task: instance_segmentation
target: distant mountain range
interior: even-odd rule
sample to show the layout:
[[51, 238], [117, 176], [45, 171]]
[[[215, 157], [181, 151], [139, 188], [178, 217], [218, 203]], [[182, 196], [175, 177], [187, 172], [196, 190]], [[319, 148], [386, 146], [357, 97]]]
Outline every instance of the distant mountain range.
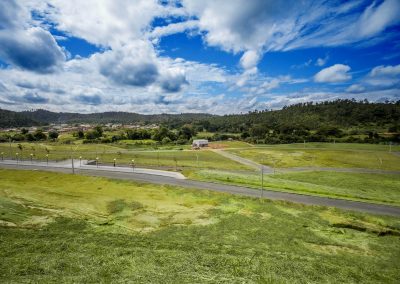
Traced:
[[210, 118], [214, 116], [210, 114], [195, 113], [173, 114], [159, 114], [147, 115], [135, 113], [123, 112], [114, 112], [92, 113], [88, 114], [74, 113], [53, 112], [41, 109], [29, 111], [16, 112], [7, 110], [0, 109], [0, 127], [11, 127], [34, 126], [44, 125], [52, 123], [66, 123], [70, 124], [79, 123], [103, 124], [108, 123], [122, 123], [126, 124], [133, 123], [149, 124], [154, 123], [183, 124]]
[[255, 111], [243, 114], [222, 115], [223, 116], [200, 113], [166, 114], [156, 114], [148, 115], [124, 112], [110, 112], [83, 114], [77, 113], [58, 113], [40, 109], [36, 110], [17, 112], [0, 109], [0, 128], [44, 125], [52, 123], [88, 123], [95, 124], [116, 123], [165, 124], [171, 127], [178, 127], [188, 123], [201, 126], [205, 129], [212, 131], [240, 132], [254, 125], [261, 125], [275, 128], [284, 125], [294, 125], [309, 129], [315, 129], [324, 125], [334, 125], [340, 127], [347, 127], [365, 125], [400, 125], [400, 101], [394, 102], [383, 102], [371, 103], [367, 101], [343, 100], [338, 100], [327, 102], [316, 103], [310, 102], [287, 106], [280, 110], [269, 110]]

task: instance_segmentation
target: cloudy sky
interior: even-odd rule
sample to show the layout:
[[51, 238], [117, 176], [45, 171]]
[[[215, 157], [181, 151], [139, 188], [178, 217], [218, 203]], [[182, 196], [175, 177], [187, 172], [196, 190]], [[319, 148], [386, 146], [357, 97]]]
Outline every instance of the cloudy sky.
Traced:
[[295, 0], [175, 0], [168, 1], [137, 0], [0, 0], [0, 109], [22, 110], [43, 108], [54, 111], [86, 112], [125, 111], [144, 113], [161, 113], [204, 112], [221, 114], [245, 112], [256, 109], [273, 109], [299, 102], [353, 98], [373, 101], [400, 100], [400, 0], [307, 1]]

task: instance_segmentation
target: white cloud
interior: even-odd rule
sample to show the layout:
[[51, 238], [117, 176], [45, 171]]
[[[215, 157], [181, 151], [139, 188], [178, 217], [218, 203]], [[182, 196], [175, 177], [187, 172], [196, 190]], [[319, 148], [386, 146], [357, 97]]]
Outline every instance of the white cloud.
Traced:
[[[165, 112], [200, 112], [227, 113], [244, 111], [265, 106], [263, 99], [275, 96], [269, 92], [289, 84], [304, 83], [304, 79], [294, 79], [289, 76], [268, 77], [258, 71], [257, 66], [266, 51], [281, 51], [318, 46], [332, 46], [352, 43], [367, 39], [373, 40], [375, 35], [390, 36], [381, 32], [399, 23], [399, 2], [395, 0], [378, 1], [371, 4], [363, 0], [352, 1], [342, 4], [330, 1], [234, 0], [227, 2], [223, 0], [186, 0], [178, 1], [138, 0], [69, 0], [2, 0], [0, 4], [0, 58], [11, 65], [0, 70], [0, 106], [13, 106], [16, 110], [41, 107], [65, 111], [83, 111], [126, 110], [146, 113]], [[163, 56], [157, 45], [161, 37], [182, 32], [198, 33], [207, 45], [217, 47], [228, 52], [242, 55], [239, 62], [240, 69], [227, 70], [216, 65]], [[49, 31], [55, 29], [64, 32], [56, 40], [63, 40], [67, 37], [75, 36], [101, 47], [101, 51], [86, 58], [68, 58], [65, 50], [61, 49]], [[357, 86], [350, 86], [347, 91], [361, 95], [361, 88], [367, 86], [398, 86], [398, 66], [378, 66]], [[350, 66], [338, 64], [319, 71], [313, 79], [317, 82], [343, 82], [351, 79]], [[323, 93], [319, 93], [315, 92], [291, 100], [323, 99]], [[316, 59], [316, 66], [326, 66], [328, 57]], [[152, 26], [156, 19], [169, 24], [156, 27]], [[303, 66], [308, 66], [315, 61], [308, 61]], [[326, 98], [334, 98], [333, 92]]]
[[350, 86], [346, 89], [347, 92], [352, 93], [360, 93], [365, 91], [366, 90], [365, 87], [359, 84], [354, 84]]
[[378, 66], [372, 69], [370, 73], [370, 76], [373, 77], [391, 77], [400, 76], [400, 63], [399, 65], [393, 66]]
[[396, 0], [387, 0], [378, 5], [375, 1], [369, 6], [365, 10], [358, 22], [359, 32], [359, 37], [369, 37], [378, 33], [382, 31], [387, 27], [400, 22], [400, 1]]
[[260, 55], [257, 51], [251, 50], [247, 50], [242, 56], [240, 60], [240, 64], [242, 67], [243, 68], [247, 70], [256, 67], [260, 59]]
[[8, 63], [16, 67], [40, 73], [50, 73], [56, 71], [66, 59], [66, 55], [49, 32], [40, 27], [32, 26], [32, 20], [28, 10], [13, 0], [3, 0], [0, 4], [0, 57]]
[[369, 84], [377, 86], [392, 86], [398, 84], [400, 84], [400, 63], [399, 65], [393, 66], [383, 66], [383, 65], [373, 68], [366, 78], [365, 81]]
[[177, 23], [173, 23], [166, 26], [159, 26], [154, 28], [149, 34], [150, 39], [155, 39], [156, 43], [160, 37], [166, 36], [186, 31], [187, 30], [191, 30], [197, 28], [198, 24], [198, 20], [190, 20], [186, 21]]
[[321, 67], [325, 65], [329, 59], [329, 56], [328, 55], [323, 58], [318, 58], [315, 64], [316, 66], [320, 66]]
[[365, 8], [365, 1], [354, 1], [340, 5], [333, 1], [320, 2], [316, 1], [258, 0], [249, 1], [245, 0], [231, 0], [228, 6], [224, 0], [183, 0], [183, 5], [189, 14], [196, 16], [199, 20], [198, 28], [206, 33], [204, 39], [208, 45], [217, 46], [224, 50], [235, 52], [251, 50], [274, 51], [320, 46], [334, 46], [356, 42], [369, 38], [400, 22], [400, 2], [396, 0], [386, 0], [378, 4], [376, 2]]
[[332, 66], [324, 69], [323, 69], [314, 76], [314, 81], [320, 83], [334, 83], [343, 82], [347, 81], [351, 79], [351, 75], [347, 72], [351, 69], [349, 66], [341, 64], [336, 64]]
[[49, 5], [43, 6], [42, 15], [49, 21], [55, 23], [57, 29], [66, 33], [86, 40], [94, 44], [109, 47], [118, 47], [125, 44], [130, 43], [130, 41], [142, 38], [143, 31], [149, 29], [151, 21], [157, 16], [160, 16], [167, 12], [164, 7], [155, 0], [138, 0], [134, 2], [127, 0], [87, 0], [83, 1], [77, 0], [48, 0]]

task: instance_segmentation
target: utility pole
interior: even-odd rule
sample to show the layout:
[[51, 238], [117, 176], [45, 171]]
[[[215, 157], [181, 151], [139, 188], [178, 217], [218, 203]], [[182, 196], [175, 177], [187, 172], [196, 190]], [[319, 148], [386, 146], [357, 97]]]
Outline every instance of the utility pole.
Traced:
[[75, 174], [74, 164], [74, 160], [72, 155], [71, 157], [72, 167], [72, 173]]

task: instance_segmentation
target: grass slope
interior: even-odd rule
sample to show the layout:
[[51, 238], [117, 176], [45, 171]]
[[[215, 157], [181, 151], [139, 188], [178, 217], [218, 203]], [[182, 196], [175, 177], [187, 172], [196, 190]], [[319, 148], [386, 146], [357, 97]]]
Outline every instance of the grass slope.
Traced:
[[398, 279], [400, 248], [400, 219], [345, 212], [332, 209], [258, 200], [208, 192], [178, 188], [55, 173], [0, 170], [0, 279], [1, 283], [22, 282], [125, 282], [148, 283], [276, 283], [333, 282], [396, 283]]

